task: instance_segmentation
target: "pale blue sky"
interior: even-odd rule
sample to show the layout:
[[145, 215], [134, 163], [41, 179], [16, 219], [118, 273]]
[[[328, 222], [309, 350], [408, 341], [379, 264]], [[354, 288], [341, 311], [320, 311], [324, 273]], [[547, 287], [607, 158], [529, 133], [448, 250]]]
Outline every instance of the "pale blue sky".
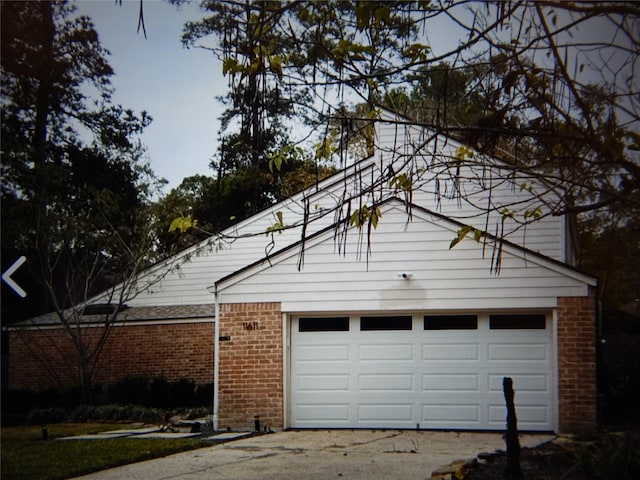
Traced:
[[146, 110], [153, 118], [153, 123], [146, 129], [142, 139], [147, 148], [152, 167], [157, 175], [170, 181], [166, 191], [178, 185], [184, 177], [196, 174], [212, 174], [209, 163], [217, 149], [218, 118], [224, 107], [214, 98], [227, 92], [227, 83], [222, 75], [219, 62], [211, 53], [201, 49], [183, 49], [180, 39], [183, 25], [187, 21], [202, 18], [197, 2], [178, 8], [158, 0], [144, 0], [144, 11], [147, 39], [137, 31], [139, 0], [124, 0], [121, 7], [113, 0], [80, 0], [75, 3], [80, 14], [86, 14], [92, 19], [103, 46], [111, 52], [110, 62], [115, 72], [112, 83], [116, 90], [114, 102], [137, 111]]
[[[200, 0], [193, 0], [179, 8], [160, 0], [143, 0], [147, 38], [137, 32], [139, 0], [123, 0], [121, 6], [114, 0], [76, 0], [79, 13], [88, 15], [93, 21], [103, 46], [111, 52], [110, 62], [116, 73], [112, 81], [116, 93], [113, 101], [136, 111], [146, 110], [153, 118], [153, 122], [146, 130], [142, 139], [148, 150], [148, 155], [155, 173], [169, 181], [166, 191], [180, 184], [183, 178], [196, 174], [214, 174], [208, 165], [216, 153], [219, 119], [224, 107], [214, 98], [227, 92], [227, 80], [222, 76], [220, 63], [211, 52], [197, 48], [186, 50], [180, 42], [181, 32], [186, 21], [202, 19], [204, 15], [199, 9]], [[461, 30], [443, 15], [424, 28], [423, 35], [436, 56], [456, 47], [460, 40]], [[582, 30], [580, 34], [589, 38], [601, 36], [606, 39], [612, 38], [611, 26], [604, 21], [600, 32]], [[464, 4], [456, 8], [456, 16], [470, 23], [472, 17], [466, 9], [475, 7]], [[592, 71], [598, 72], [602, 61], [590, 66]]]
[[[185, 21], [202, 19], [205, 14], [199, 10], [200, 0], [193, 0], [179, 8], [160, 0], [144, 0], [144, 14], [147, 36], [137, 32], [139, 0], [123, 0], [121, 6], [114, 0], [75, 0], [78, 13], [87, 15], [92, 19], [103, 46], [111, 52], [110, 62], [116, 74], [112, 80], [115, 91], [114, 102], [137, 111], [145, 110], [153, 117], [153, 123], [145, 130], [142, 139], [147, 148], [151, 165], [156, 174], [168, 180], [166, 192], [179, 185], [183, 178], [196, 174], [213, 175], [209, 164], [217, 149], [217, 139], [220, 123], [218, 119], [224, 108], [214, 97], [227, 93], [227, 80], [222, 76], [220, 63], [211, 52], [200, 48], [183, 49], [180, 39]], [[453, 48], [458, 42], [457, 35], [451, 35], [452, 25], [442, 19], [429, 29], [439, 47]]]

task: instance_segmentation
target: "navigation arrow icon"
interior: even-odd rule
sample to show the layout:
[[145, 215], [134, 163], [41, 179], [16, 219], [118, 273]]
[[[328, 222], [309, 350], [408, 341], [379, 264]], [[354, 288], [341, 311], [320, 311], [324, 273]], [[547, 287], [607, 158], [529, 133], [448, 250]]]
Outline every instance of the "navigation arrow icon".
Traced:
[[16, 260], [1, 276], [2, 280], [8, 284], [21, 298], [26, 298], [27, 294], [12, 278], [11, 280], [11, 275], [19, 268], [23, 265], [26, 260], [26, 256], [22, 256]]

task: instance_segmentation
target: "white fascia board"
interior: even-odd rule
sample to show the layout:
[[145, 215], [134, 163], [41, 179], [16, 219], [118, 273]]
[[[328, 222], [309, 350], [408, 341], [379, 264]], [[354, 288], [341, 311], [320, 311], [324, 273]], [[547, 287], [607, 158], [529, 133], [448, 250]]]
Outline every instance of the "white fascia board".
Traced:
[[[216, 283], [217, 292], [222, 292], [227, 288], [241, 282], [245, 279], [257, 274], [283, 261], [299, 255], [301, 246], [301, 242], [299, 241], [286, 247], [280, 251], [267, 258], [266, 257], [251, 265], [244, 268], [238, 272], [230, 274]], [[306, 250], [327, 240], [333, 237], [334, 231], [332, 226], [306, 240], [304, 248]]]
[[527, 263], [531, 263], [590, 286], [596, 286], [598, 282], [596, 278], [584, 273], [578, 271], [567, 265], [554, 261], [534, 252], [518, 248], [516, 246], [509, 244], [503, 244], [503, 250], [514, 256], [521, 258]]

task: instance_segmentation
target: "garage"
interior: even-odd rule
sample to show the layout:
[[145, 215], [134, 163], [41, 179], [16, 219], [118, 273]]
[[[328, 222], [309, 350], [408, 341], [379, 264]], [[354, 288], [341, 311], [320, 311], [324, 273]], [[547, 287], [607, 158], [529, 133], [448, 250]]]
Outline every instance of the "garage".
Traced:
[[518, 422], [520, 430], [554, 431], [554, 389], [552, 341], [552, 315], [544, 312], [501, 313], [370, 315], [294, 317], [291, 322], [291, 342], [290, 425], [294, 428], [396, 428], [496, 430], [504, 429], [506, 414], [502, 385], [503, 376], [513, 378]]
[[[401, 202], [393, 200], [380, 207], [384, 219], [370, 236], [371, 255], [338, 254], [332, 227], [309, 238], [302, 247], [298, 243], [220, 280], [215, 287], [220, 316], [218, 341], [220, 425], [249, 429], [256, 414], [263, 424], [285, 428], [323, 428], [504, 430], [506, 413], [502, 384], [504, 376], [513, 378], [519, 429], [526, 431], [572, 432], [595, 424], [594, 316], [595, 280], [555, 260], [507, 242], [500, 243], [500, 273], [493, 271], [483, 243], [468, 239], [449, 249], [457, 224], [414, 206], [410, 223]], [[348, 235], [348, 252], [358, 251], [358, 242], [368, 241], [357, 230]]]

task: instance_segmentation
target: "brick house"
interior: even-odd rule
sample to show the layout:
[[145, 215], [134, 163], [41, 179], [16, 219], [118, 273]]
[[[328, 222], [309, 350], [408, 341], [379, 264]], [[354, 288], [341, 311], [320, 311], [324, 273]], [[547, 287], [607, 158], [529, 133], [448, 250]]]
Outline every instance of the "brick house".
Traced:
[[[147, 270], [145, 277], [161, 279], [131, 299], [101, 358], [100, 379], [111, 379], [123, 374], [150, 374], [215, 382], [214, 421], [220, 428], [252, 429], [255, 415], [272, 428], [401, 428], [503, 430], [505, 413], [501, 378], [513, 377], [519, 426], [522, 430], [571, 432], [590, 430], [596, 427], [595, 342], [595, 279], [571, 267], [574, 253], [571, 221], [551, 212], [560, 199], [554, 191], [513, 173], [505, 162], [478, 154], [473, 160], [459, 156], [461, 144], [399, 121], [386, 111], [376, 125], [376, 153], [310, 188], [177, 255], [168, 274], [164, 263]], [[37, 344], [41, 329], [12, 330], [9, 387], [41, 387], [48, 380], [29, 357], [28, 346]], [[411, 192], [396, 185], [373, 183], [387, 169], [414, 172]], [[376, 205], [377, 228], [358, 228], [348, 220], [364, 206]], [[534, 213], [540, 219], [525, 226], [522, 221]], [[61, 342], [54, 350], [64, 352]], [[454, 238], [462, 240], [449, 248]]]

